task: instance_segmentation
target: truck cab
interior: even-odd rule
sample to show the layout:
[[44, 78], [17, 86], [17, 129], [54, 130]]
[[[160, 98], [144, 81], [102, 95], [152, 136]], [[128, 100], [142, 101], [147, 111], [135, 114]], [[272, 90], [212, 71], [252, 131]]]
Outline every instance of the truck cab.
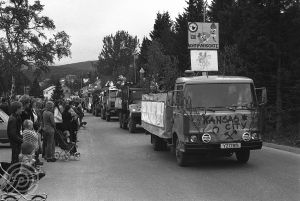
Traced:
[[112, 86], [111, 86], [103, 89], [102, 105], [101, 110], [101, 118], [103, 119], [107, 119], [105, 120], [110, 121], [111, 117], [113, 116], [117, 116], [117, 112], [115, 107], [115, 103], [118, 90], [116, 87]]
[[141, 122], [141, 106], [142, 94], [144, 94], [146, 89], [133, 87], [128, 86], [124, 86], [120, 91], [119, 94], [117, 108], [118, 108], [119, 118], [120, 128], [129, 129], [129, 132], [134, 133], [136, 129], [136, 125], [139, 124], [140, 126]]
[[259, 117], [260, 109], [260, 105], [257, 99], [254, 84], [252, 79], [244, 77], [206, 76], [197, 76], [199, 77], [178, 78], [176, 82], [175, 89], [172, 95], [171, 106], [173, 110], [172, 143], [176, 152], [177, 160], [179, 164], [184, 164], [186, 160], [186, 156], [191, 153], [200, 153], [217, 152], [227, 154], [235, 152], [238, 160], [243, 163], [249, 161], [250, 150], [258, 149], [262, 149], [262, 143]]

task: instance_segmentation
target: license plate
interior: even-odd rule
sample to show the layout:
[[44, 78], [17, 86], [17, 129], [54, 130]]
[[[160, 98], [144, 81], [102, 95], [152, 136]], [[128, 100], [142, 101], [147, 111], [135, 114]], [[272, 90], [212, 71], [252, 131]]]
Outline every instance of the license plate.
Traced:
[[222, 146], [219, 148], [224, 149], [239, 148], [241, 148], [241, 143], [225, 143], [220, 145]]

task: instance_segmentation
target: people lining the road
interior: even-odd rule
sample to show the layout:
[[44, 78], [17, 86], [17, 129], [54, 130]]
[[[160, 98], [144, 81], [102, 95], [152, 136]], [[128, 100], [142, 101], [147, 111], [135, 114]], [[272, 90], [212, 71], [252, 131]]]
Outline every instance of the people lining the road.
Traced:
[[[8, 122], [7, 128], [7, 132], [12, 151], [11, 159], [11, 163], [14, 163], [34, 160], [34, 165], [40, 166], [44, 164], [39, 159], [39, 154], [43, 153], [43, 158], [48, 162], [55, 162], [55, 143], [54, 139], [56, 130], [60, 130], [62, 134], [67, 134], [66, 137], [70, 136], [70, 143], [74, 143], [78, 142], [77, 137], [77, 132], [81, 125], [84, 114], [84, 112], [81, 104], [76, 104], [73, 102], [62, 101], [54, 103], [51, 101], [44, 102], [40, 99], [35, 99], [27, 95], [24, 95], [19, 98], [19, 101], [15, 101], [10, 104], [8, 108], [3, 103], [8, 101], [4, 98], [1, 99], [1, 109], [6, 112], [11, 112]], [[76, 154], [76, 145], [74, 148]]]
[[7, 133], [10, 144], [12, 149], [12, 153], [11, 162], [12, 164], [18, 162], [18, 158], [21, 150], [21, 145], [23, 141], [23, 138], [21, 134], [22, 120], [20, 114], [21, 116], [22, 110], [22, 103], [18, 101], [16, 101], [11, 104], [11, 112], [12, 112], [9, 118], [7, 126]]

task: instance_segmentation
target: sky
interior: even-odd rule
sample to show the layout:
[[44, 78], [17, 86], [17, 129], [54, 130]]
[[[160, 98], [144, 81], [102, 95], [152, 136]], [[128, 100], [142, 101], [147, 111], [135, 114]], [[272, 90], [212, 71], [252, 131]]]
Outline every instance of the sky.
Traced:
[[61, 65], [85, 61], [97, 60], [103, 44], [102, 41], [104, 37], [111, 34], [115, 34], [119, 30], [124, 30], [133, 36], [137, 36], [141, 44], [143, 37], [145, 36], [149, 37], [149, 33], [153, 30], [154, 20], [155, 22], [157, 12], [163, 12], [168, 11], [173, 21], [178, 15], [183, 13], [184, 9], [187, 5], [185, 0], [39, 0], [44, 7], [42, 14], [51, 18], [56, 26], [56, 31], [64, 31], [70, 36], [70, 40], [72, 44], [71, 49], [72, 54], [70, 58], [64, 58], [59, 61], [55, 60], [55, 65]]

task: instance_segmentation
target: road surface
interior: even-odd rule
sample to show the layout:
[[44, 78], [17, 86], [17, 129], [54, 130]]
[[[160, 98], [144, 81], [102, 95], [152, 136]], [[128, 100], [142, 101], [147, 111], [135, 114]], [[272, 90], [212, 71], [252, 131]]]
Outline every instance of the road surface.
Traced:
[[[300, 156], [297, 154], [265, 147], [261, 150], [252, 151], [248, 164], [242, 165], [237, 163], [235, 157], [207, 159], [195, 162], [189, 167], [181, 167], [177, 166], [175, 158], [170, 152], [154, 152], [150, 142], [150, 137], [142, 132], [131, 134], [126, 130], [120, 129], [117, 120], [107, 122], [87, 113], [84, 120], [88, 122], [87, 127], [79, 131], [78, 151], [82, 154], [80, 161], [71, 160], [66, 162], [62, 160], [54, 163], [45, 162], [44, 167], [48, 175], [40, 181], [37, 192], [47, 192], [49, 201], [70, 201], [129, 200], [143, 201], [141, 200], [184, 201], [194, 200], [202, 201], [300, 201]], [[10, 161], [10, 149], [3, 146], [0, 150], [0, 161]]]

